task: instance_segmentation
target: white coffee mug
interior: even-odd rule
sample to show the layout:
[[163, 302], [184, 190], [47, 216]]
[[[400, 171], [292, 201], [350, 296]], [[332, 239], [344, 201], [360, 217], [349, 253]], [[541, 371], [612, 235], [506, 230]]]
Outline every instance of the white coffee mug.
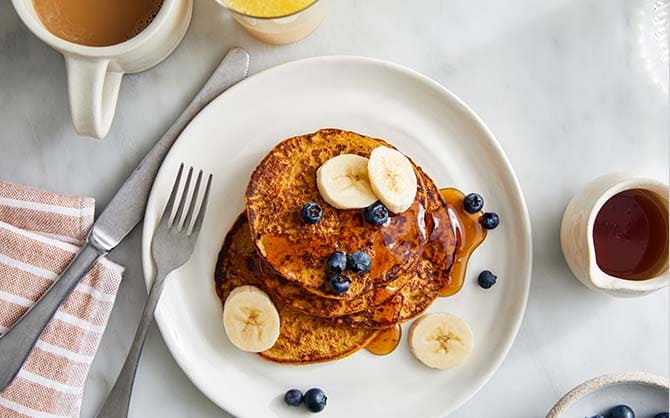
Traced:
[[157, 64], [167, 57], [177, 46], [183, 38], [190, 23], [192, 10], [192, 0], [165, 0], [155, 18], [142, 32], [130, 39], [118, 44], [100, 47], [86, 46], [70, 42], [55, 36], [45, 28], [37, 15], [33, 5], [33, 0], [12, 0], [15, 9], [22, 20], [31, 31], [43, 41], [63, 54], [66, 65], [70, 110], [74, 127], [78, 134], [102, 139], [109, 131], [115, 110], [123, 73], [136, 73], [147, 69]]

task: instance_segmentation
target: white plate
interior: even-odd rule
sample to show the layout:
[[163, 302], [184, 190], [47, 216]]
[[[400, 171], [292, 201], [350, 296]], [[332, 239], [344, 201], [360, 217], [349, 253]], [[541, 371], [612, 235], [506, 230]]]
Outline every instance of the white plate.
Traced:
[[668, 379], [648, 373], [634, 372], [636, 373], [619, 373], [600, 376], [583, 383], [573, 389], [556, 403], [546, 418], [590, 417], [600, 414], [605, 415], [608, 410], [617, 405], [626, 404], [634, 410], [636, 417], [645, 418], [651, 418], [662, 412], [668, 412]]
[[[442, 417], [465, 402], [488, 380], [506, 356], [521, 323], [528, 294], [531, 266], [531, 241], [530, 224], [522, 193], [508, 160], [494, 138], [477, 116], [460, 100], [436, 82], [400, 66], [364, 58], [348, 57], [323, 57], [289, 63], [255, 75], [217, 98], [186, 128], [163, 163], [148, 201], [143, 233], [143, 268], [149, 285], [155, 272], [150, 254], [151, 237], [165, 205], [180, 162], [214, 172], [212, 194], [203, 230], [191, 261], [171, 275], [155, 316], [171, 353], [196, 386], [214, 402], [238, 417], [294, 417], [304, 414], [304, 410], [283, 406], [282, 397], [286, 389], [320, 387], [328, 394], [328, 405], [321, 417], [361, 416], [408, 417]], [[346, 359], [318, 365], [292, 366], [275, 364], [234, 348], [228, 341], [221, 322], [222, 307], [213, 290], [213, 269], [225, 234], [243, 208], [243, 195], [250, 173], [263, 156], [280, 140], [327, 127], [341, 128], [388, 140], [422, 166], [440, 187], [453, 186], [468, 192], [478, 191], [486, 198], [486, 209], [499, 212], [502, 222], [473, 256], [464, 288], [454, 297], [437, 299], [429, 311], [448, 311], [467, 319], [475, 334], [475, 350], [465, 365], [449, 371], [437, 371], [424, 367], [411, 355], [405, 337], [394, 353], [380, 358], [363, 350]], [[487, 292], [476, 285], [476, 274], [486, 267], [499, 275], [498, 284]]]

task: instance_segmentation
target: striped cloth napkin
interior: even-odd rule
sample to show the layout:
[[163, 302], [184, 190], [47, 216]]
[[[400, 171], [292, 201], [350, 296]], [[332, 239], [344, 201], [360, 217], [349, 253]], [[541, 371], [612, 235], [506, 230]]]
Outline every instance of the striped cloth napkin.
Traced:
[[[34, 417], [47, 418], [79, 416], [84, 385], [90, 366], [108, 320], [121, 279], [123, 268], [106, 259], [101, 259], [66, 300], [44, 331], [17, 377], [5, 391], [0, 393], [0, 417], [15, 418]], [[94, 200], [90, 198], [69, 197], [37, 190], [0, 181], [0, 335], [5, 332], [40, 296], [67, 266], [85, 239], [94, 217]]]

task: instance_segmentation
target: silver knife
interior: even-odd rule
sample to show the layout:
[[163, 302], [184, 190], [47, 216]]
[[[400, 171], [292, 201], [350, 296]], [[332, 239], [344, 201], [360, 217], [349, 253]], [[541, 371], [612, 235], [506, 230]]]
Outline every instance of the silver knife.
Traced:
[[206, 83], [189, 105], [137, 167], [125, 182], [93, 225], [86, 243], [61, 275], [33, 306], [0, 338], [0, 393], [8, 386], [16, 375], [47, 324], [64, 300], [93, 266], [97, 260], [107, 254], [125, 238], [143, 218], [147, 199], [155, 177], [165, 156], [181, 132], [200, 110], [220, 94], [247, 76], [249, 65], [249, 55], [243, 48], [233, 48], [227, 54]]

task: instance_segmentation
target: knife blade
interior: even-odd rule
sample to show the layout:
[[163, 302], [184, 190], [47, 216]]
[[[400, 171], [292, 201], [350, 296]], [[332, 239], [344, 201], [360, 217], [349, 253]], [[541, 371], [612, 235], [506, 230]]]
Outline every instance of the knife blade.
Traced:
[[233, 48], [226, 55], [202, 88], [183, 112], [144, 158], [115, 195], [93, 225], [86, 243], [61, 275], [40, 298], [0, 339], [0, 393], [4, 390], [13, 380], [47, 324], [67, 296], [73, 291], [77, 284], [100, 258], [117, 246], [135, 227], [143, 218], [147, 199], [155, 177], [164, 158], [179, 135], [192, 119], [213, 99], [238, 82], [247, 77], [249, 65], [249, 55], [243, 48]]

